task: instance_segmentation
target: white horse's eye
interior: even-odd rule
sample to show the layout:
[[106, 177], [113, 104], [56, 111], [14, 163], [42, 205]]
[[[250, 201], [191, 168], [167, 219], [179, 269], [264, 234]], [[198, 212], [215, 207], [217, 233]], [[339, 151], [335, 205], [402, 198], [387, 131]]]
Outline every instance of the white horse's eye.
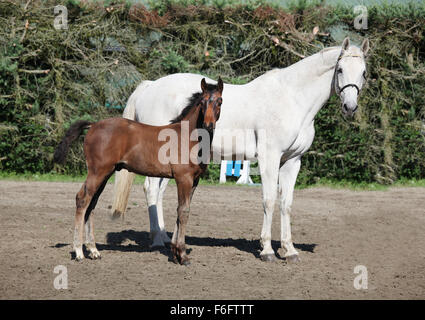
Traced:
[[337, 71], [340, 75], [343, 71], [342, 68], [338, 68]]

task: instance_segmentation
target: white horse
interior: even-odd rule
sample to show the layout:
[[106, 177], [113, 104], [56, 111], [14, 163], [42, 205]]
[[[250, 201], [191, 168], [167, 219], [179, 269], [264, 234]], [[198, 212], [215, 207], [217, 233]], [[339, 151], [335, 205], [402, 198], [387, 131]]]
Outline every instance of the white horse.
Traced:
[[[220, 138], [239, 135], [241, 129], [247, 131], [243, 147], [239, 146], [238, 156], [248, 159], [258, 159], [262, 184], [264, 216], [261, 238], [262, 249], [260, 256], [265, 262], [277, 259], [271, 245], [271, 235], [272, 217], [278, 193], [280, 198], [281, 228], [281, 245], [286, 251], [285, 257], [289, 261], [299, 261], [298, 253], [294, 247], [291, 235], [290, 215], [295, 183], [300, 169], [302, 155], [310, 148], [315, 135], [314, 118], [334, 92], [339, 95], [342, 103], [342, 112], [346, 115], [352, 116], [357, 108], [357, 99], [364, 83], [366, 70], [365, 57], [369, 48], [368, 40], [363, 41], [361, 47], [350, 46], [350, 40], [345, 38], [341, 47], [327, 48], [286, 68], [272, 70], [244, 85], [225, 84], [221, 116], [217, 124], [212, 146], [212, 153], [220, 153], [223, 158], [235, 155], [234, 146], [223, 146]], [[190, 96], [198, 90], [200, 80], [205, 76], [195, 74], [173, 74], [154, 81], [143, 81], [129, 99], [123, 117], [153, 125], [164, 125], [180, 113]], [[144, 186], [149, 210], [151, 234], [154, 246], [162, 246], [170, 240], [166, 234], [163, 220], [162, 199], [168, 180], [164, 179], [147, 177]], [[114, 197], [113, 212], [118, 216], [125, 211], [133, 175], [124, 170], [117, 172]]]

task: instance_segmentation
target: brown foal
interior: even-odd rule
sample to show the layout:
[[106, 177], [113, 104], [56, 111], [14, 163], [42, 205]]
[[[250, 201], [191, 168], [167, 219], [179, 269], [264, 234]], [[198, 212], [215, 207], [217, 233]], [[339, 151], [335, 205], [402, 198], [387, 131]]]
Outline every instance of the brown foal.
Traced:
[[[95, 207], [99, 197], [111, 175], [117, 170], [125, 169], [138, 174], [154, 177], [175, 178], [178, 194], [177, 220], [171, 244], [173, 259], [176, 263], [189, 264], [189, 259], [186, 253], [185, 242], [186, 225], [189, 217], [190, 202], [201, 175], [207, 168], [207, 163], [195, 161], [183, 152], [194, 153], [199, 156], [203, 152], [208, 152], [208, 160], [210, 150], [205, 150], [199, 145], [206, 142], [210, 148], [216, 122], [219, 118], [222, 101], [223, 82], [220, 78], [217, 85], [207, 84], [203, 78], [201, 84], [202, 92], [196, 93], [190, 98], [190, 102], [180, 115], [165, 126], [152, 126], [121, 118], [112, 118], [93, 123], [85, 121], [78, 121], [72, 125], [57, 148], [54, 155], [54, 161], [60, 163], [64, 162], [70, 145], [85, 129], [89, 128], [84, 141], [84, 150], [88, 172], [86, 180], [76, 197], [76, 207], [74, 241], [74, 248], [77, 261], [84, 258], [82, 247], [83, 243], [83, 230], [85, 226], [86, 238], [86, 247], [90, 252], [90, 257], [94, 259], [101, 258], [95, 244], [93, 228], [93, 218], [90, 214]], [[181, 130], [188, 127], [190, 136], [196, 129], [195, 136], [199, 138], [198, 131], [204, 129], [208, 131], [209, 142], [190, 139], [185, 142]], [[178, 160], [165, 162], [160, 152], [166, 146], [170, 150], [178, 151]], [[177, 134], [178, 139], [170, 139], [166, 141], [160, 141], [165, 129], [171, 130]], [[182, 144], [189, 147], [183, 151]]]

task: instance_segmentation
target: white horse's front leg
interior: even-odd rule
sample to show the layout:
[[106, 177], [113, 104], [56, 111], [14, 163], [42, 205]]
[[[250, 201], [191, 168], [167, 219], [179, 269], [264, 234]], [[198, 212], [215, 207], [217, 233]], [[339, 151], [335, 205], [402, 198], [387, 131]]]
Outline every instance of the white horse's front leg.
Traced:
[[301, 163], [300, 157], [286, 161], [279, 171], [279, 190], [280, 200], [281, 222], [281, 245], [286, 251], [285, 256], [288, 262], [295, 262], [299, 261], [298, 253], [294, 247], [292, 240], [291, 231], [290, 216], [294, 189], [297, 177], [300, 169]]
[[163, 211], [162, 204], [163, 194], [168, 183], [169, 179], [146, 177], [144, 185], [144, 189], [146, 197], [148, 208], [150, 223], [150, 234], [152, 241], [152, 247], [163, 247], [165, 242], [169, 244], [170, 240], [166, 233], [164, 221], [163, 216]]
[[271, 244], [271, 232], [273, 213], [276, 199], [280, 156], [268, 151], [266, 159], [259, 155], [258, 158], [262, 183], [264, 216], [263, 226], [261, 234], [261, 244], [263, 249], [260, 254], [260, 258], [264, 261], [272, 261], [276, 260], [276, 256]]
[[164, 243], [170, 243], [171, 241], [166, 232], [165, 227], [163, 211], [163, 196], [169, 181], [169, 179], [163, 178], [161, 178], [160, 181], [159, 186], [159, 190], [158, 195], [157, 204], [158, 222], [160, 230], [160, 235]]

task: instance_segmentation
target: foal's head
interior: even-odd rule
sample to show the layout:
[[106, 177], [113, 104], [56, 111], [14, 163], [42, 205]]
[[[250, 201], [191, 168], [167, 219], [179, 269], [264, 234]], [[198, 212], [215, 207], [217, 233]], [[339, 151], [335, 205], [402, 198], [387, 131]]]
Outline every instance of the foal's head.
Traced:
[[211, 131], [215, 129], [216, 123], [220, 116], [220, 111], [222, 103], [223, 82], [221, 78], [218, 79], [217, 85], [206, 84], [205, 78], [203, 78], [201, 82], [202, 96], [200, 105], [203, 116], [203, 128], [211, 132]]
[[193, 94], [189, 101], [187, 106], [182, 110], [181, 114], [172, 120], [171, 119], [171, 123], [177, 123], [185, 119], [193, 112], [199, 107], [199, 114], [198, 121], [197, 125], [201, 126], [210, 132], [214, 129], [217, 122], [220, 116], [220, 112], [222, 101], [223, 83], [220, 77], [216, 85], [206, 83], [205, 78], [203, 78], [201, 82], [201, 86], [202, 92], [198, 92]]

